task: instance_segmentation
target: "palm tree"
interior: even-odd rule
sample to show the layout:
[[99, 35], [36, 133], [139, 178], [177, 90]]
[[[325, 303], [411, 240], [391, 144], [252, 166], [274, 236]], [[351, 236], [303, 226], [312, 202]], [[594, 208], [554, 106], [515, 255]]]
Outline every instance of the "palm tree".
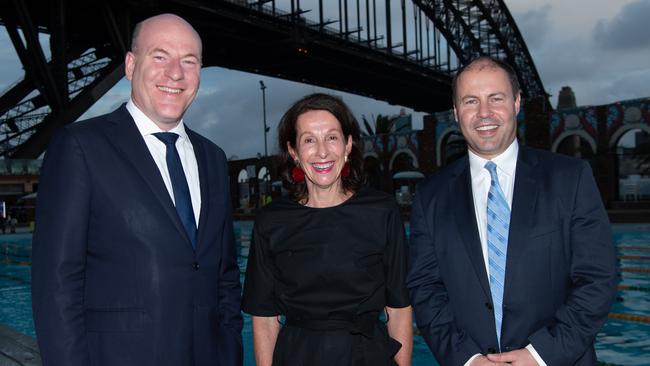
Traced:
[[401, 116], [397, 115], [392, 117], [384, 116], [382, 114], [378, 114], [377, 118], [374, 121], [374, 129], [368, 121], [365, 115], [362, 115], [362, 120], [366, 131], [361, 131], [362, 136], [370, 136], [391, 133], [399, 132], [409, 127], [405, 125], [403, 125], [395, 129], [395, 124]]

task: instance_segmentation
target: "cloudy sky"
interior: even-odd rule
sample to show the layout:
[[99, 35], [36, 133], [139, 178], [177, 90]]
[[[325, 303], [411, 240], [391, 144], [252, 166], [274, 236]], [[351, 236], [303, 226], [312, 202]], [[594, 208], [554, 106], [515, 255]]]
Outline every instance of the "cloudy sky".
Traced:
[[[650, 0], [505, 0], [526, 42], [553, 106], [557, 104], [557, 95], [562, 86], [571, 86], [575, 93], [578, 105], [600, 105], [622, 100], [650, 96], [650, 38], [647, 31], [647, 23], [650, 18]], [[277, 149], [275, 128], [282, 114], [293, 101], [308, 93], [327, 90], [307, 85], [220, 68], [204, 68], [199, 95], [185, 117], [186, 123], [221, 146], [229, 157], [246, 158], [263, 152], [264, 144], [262, 129], [262, 96], [258, 80], [266, 83], [267, 122], [272, 128], [268, 136], [269, 154]], [[0, 90], [5, 90], [22, 76], [23, 71], [5, 30], [0, 28]], [[383, 102], [334, 91], [351, 106], [357, 117], [381, 114], [397, 114], [401, 108]], [[82, 118], [88, 117], [108, 112], [129, 98], [129, 82], [122, 80], [91, 108]], [[422, 128], [422, 113], [414, 113], [414, 128]]]

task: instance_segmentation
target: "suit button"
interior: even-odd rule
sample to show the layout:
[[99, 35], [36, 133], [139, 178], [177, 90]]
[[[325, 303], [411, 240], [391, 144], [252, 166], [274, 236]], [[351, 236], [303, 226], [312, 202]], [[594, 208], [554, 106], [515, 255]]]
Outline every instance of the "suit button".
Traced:
[[512, 350], [512, 347], [508, 346], [505, 346], [504, 349], [505, 352], [508, 352]]
[[493, 354], [497, 353], [497, 350], [495, 348], [491, 347], [489, 349], [488, 347], [488, 352], [489, 354]]
[[493, 307], [491, 303], [487, 302], [486, 301], [485, 306], [488, 310], [493, 310]]
[[198, 271], [200, 267], [198, 263], [196, 262], [195, 261], [192, 265], [192, 268], [196, 271]]

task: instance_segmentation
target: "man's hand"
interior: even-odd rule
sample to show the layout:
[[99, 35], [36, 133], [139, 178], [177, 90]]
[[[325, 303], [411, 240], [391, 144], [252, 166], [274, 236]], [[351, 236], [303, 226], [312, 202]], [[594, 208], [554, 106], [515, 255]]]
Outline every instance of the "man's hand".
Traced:
[[496, 354], [488, 354], [487, 357], [490, 361], [497, 363], [511, 364], [515, 365], [528, 366], [538, 366], [538, 364], [531, 354], [527, 349], [523, 348], [524, 349], [520, 349], [508, 352]]
[[481, 355], [476, 357], [475, 357], [470, 364], [470, 366], [504, 366], [509, 365], [505, 362], [495, 362], [487, 358], [486, 356]]

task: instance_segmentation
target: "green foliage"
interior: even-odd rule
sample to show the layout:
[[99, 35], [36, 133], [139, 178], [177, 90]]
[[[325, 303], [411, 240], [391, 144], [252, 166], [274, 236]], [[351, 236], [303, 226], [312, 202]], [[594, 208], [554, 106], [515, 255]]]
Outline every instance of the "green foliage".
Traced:
[[[396, 129], [395, 128], [395, 124], [400, 116], [392, 116], [394, 117], [383, 116], [382, 114], [378, 114], [376, 118], [373, 122], [374, 128], [371, 124], [367, 119], [365, 115], [362, 115], [362, 121], [366, 131], [361, 131], [362, 136], [370, 136], [391, 133], [399, 132], [407, 128], [407, 126], [402, 126]], [[375, 116], [370, 116], [373, 118]]]

